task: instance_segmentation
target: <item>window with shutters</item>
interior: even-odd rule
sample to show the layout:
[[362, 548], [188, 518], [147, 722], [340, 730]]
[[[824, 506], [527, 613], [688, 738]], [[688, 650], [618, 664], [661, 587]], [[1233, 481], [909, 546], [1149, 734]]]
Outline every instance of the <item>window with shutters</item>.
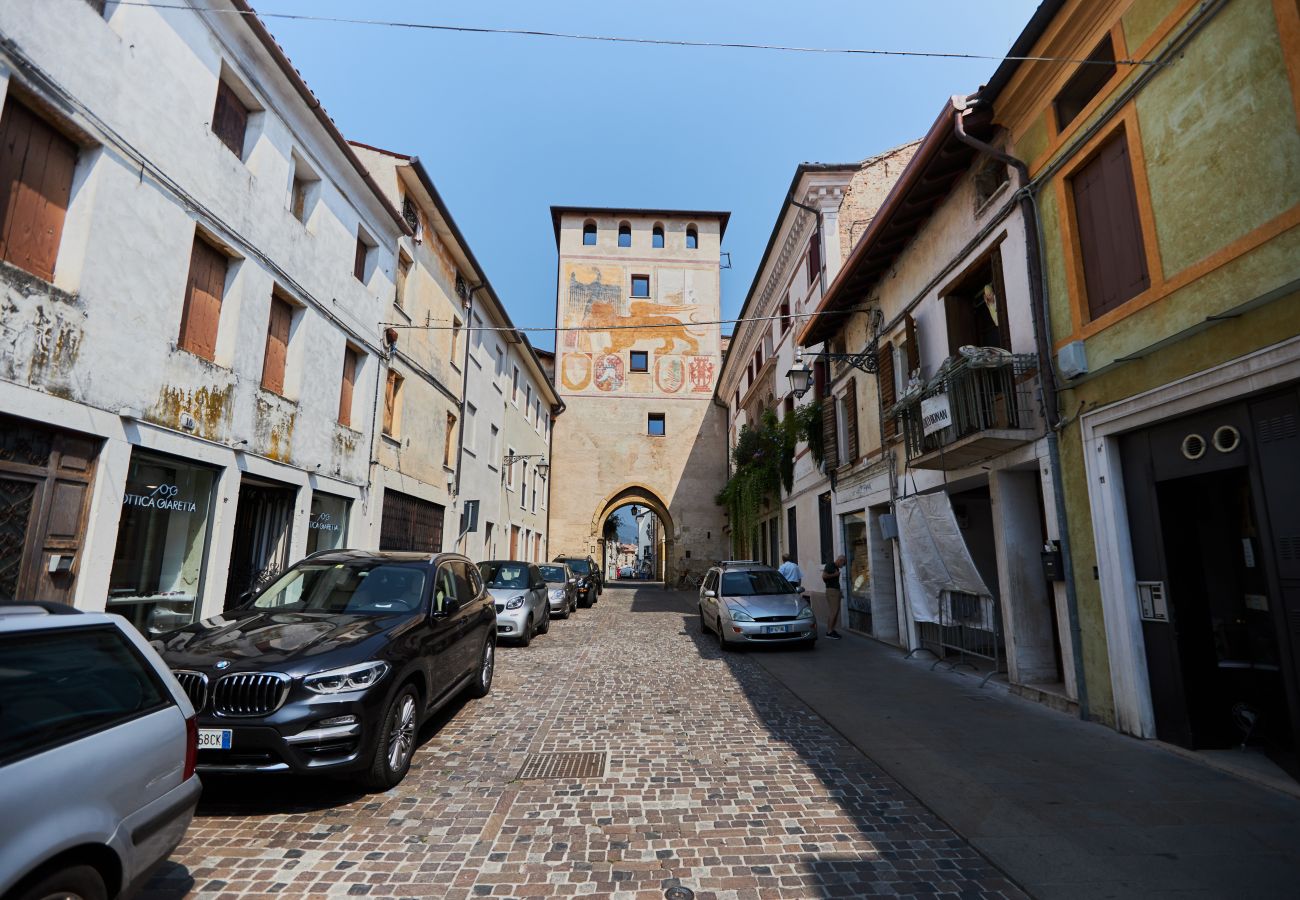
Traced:
[[821, 244], [819, 231], [814, 230], [811, 237], [807, 253], [808, 273], [808, 282], [810, 286], [817, 283], [821, 270]]
[[885, 439], [894, 438], [897, 433], [896, 419], [888, 412], [896, 402], [895, 350], [892, 343], [886, 343], [878, 349], [878, 366], [877, 381], [883, 418], [882, 431]]
[[1070, 177], [1080, 261], [1090, 317], [1095, 319], [1148, 289], [1150, 281], [1127, 140], [1123, 129], [1119, 129], [1097, 152]]
[[995, 250], [979, 262], [951, 289], [944, 296], [949, 356], [956, 355], [962, 346], [997, 347], [1010, 351], [1011, 344], [1000, 249]]
[[395, 295], [395, 303], [399, 308], [404, 306], [408, 280], [413, 263], [410, 257], [403, 251], [399, 251], [396, 276]]
[[471, 403], [467, 403], [465, 409], [464, 436], [463, 445], [465, 452], [473, 456], [477, 454], [477, 407]]
[[356, 243], [353, 274], [356, 279], [364, 284], [368, 282], [373, 269], [377, 245], [363, 230], [359, 228]]
[[791, 311], [791, 307], [788, 300], [780, 305], [779, 314], [781, 317], [779, 321], [780, 334], [784, 335], [791, 327], [791, 321], [790, 317]]
[[340, 425], [351, 427], [354, 390], [359, 366], [359, 352], [350, 346], [345, 348], [339, 403], [338, 421]]
[[916, 322], [912, 314], [906, 314], [905, 319], [905, 338], [901, 350], [901, 357], [905, 365], [899, 379], [904, 387], [911, 382], [914, 377], [918, 377], [921, 366], [921, 361], [919, 355], [919, 343]]
[[46, 281], [52, 281], [69, 200], [78, 151], [77, 145], [16, 99], [11, 91], [0, 114], [0, 258]]
[[457, 418], [455, 414], [448, 412], [446, 415], [446, 420], [444, 446], [444, 467], [451, 468], [453, 464], [453, 457], [455, 433]]
[[319, 177], [297, 151], [291, 151], [292, 177], [289, 205], [291, 215], [305, 226], [310, 218], [318, 196], [321, 182]]
[[280, 395], [284, 395], [284, 386], [288, 347], [294, 312], [294, 306], [276, 294], [271, 301], [261, 383], [263, 389]]
[[389, 369], [385, 389], [383, 423], [382, 427], [384, 435], [395, 438], [399, 435], [401, 412], [401, 404], [403, 377], [395, 371]]
[[839, 467], [841, 463], [839, 448], [839, 436], [836, 403], [834, 396], [827, 398], [822, 404], [822, 418], [823, 456], [826, 470], [830, 471]]
[[221, 308], [227, 276], [229, 260], [225, 254], [196, 234], [193, 244], [190, 265], [185, 292], [178, 347], [209, 360], [214, 361]]
[[1065, 129], [1100, 92], [1117, 71], [1112, 40], [1108, 33], [1056, 96], [1053, 101], [1058, 131]]
[[860, 455], [859, 446], [858, 416], [856, 390], [856, 378], [850, 378], [847, 382], [843, 400], [843, 410], [845, 441], [845, 461], [849, 464], [855, 463]]
[[242, 160], [244, 156], [244, 146], [250, 111], [225, 79], [218, 81], [215, 105], [210, 129], [232, 153]]

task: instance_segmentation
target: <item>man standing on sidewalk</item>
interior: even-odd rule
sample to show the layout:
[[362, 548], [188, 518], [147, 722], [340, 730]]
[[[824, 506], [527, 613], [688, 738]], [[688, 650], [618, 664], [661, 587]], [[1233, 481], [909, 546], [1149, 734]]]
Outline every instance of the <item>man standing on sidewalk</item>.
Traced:
[[838, 640], [841, 636], [836, 629], [840, 612], [842, 595], [840, 585], [840, 571], [846, 560], [845, 556], [839, 555], [833, 562], [829, 562], [824, 566], [822, 574], [828, 609], [827, 628], [826, 637]]
[[782, 554], [783, 561], [778, 571], [789, 583], [799, 589], [801, 588], [802, 578], [802, 574], [800, 568], [794, 561], [789, 553]]

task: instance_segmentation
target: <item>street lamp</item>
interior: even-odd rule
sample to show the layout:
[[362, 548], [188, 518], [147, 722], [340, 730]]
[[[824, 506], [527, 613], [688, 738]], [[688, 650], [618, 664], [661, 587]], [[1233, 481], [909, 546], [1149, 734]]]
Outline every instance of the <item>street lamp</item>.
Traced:
[[[508, 468], [518, 461], [537, 458], [544, 458], [544, 454], [526, 454], [522, 455], [510, 454], [503, 459], [503, 466]], [[549, 464], [545, 462], [535, 463], [535, 469], [543, 479], [549, 475]]]
[[797, 350], [795, 362], [786, 374], [789, 382], [791, 393], [797, 398], [802, 398], [812, 386], [813, 371], [804, 360], [802, 348]]

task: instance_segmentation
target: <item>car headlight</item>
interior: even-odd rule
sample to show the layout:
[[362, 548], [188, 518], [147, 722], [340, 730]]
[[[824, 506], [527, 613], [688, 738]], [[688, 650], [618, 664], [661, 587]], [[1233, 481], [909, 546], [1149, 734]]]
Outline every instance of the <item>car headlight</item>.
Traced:
[[510, 599], [506, 604], [506, 609], [518, 609], [522, 607], [525, 601], [525, 597], [521, 595]]
[[728, 605], [728, 610], [733, 621], [742, 622], [753, 622], [753, 617], [739, 607]]
[[551, 600], [560, 600], [564, 599], [565, 593], [564, 589], [553, 589], [548, 593]]
[[364, 690], [379, 682], [387, 673], [390, 667], [388, 663], [381, 661], [373, 661], [347, 667], [328, 670], [309, 675], [304, 678], [304, 685], [307, 689], [320, 694], [332, 694]]
[[814, 618], [814, 613], [811, 605], [804, 605], [797, 614], [797, 619], [809, 619]]

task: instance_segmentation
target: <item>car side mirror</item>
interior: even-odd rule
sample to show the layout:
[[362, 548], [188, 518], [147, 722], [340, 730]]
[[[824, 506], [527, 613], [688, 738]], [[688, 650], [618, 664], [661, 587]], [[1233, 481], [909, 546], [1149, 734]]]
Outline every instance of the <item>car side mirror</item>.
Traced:
[[704, 597], [714, 598], [717, 596], [715, 591], [711, 589], [707, 589], [702, 592]]

